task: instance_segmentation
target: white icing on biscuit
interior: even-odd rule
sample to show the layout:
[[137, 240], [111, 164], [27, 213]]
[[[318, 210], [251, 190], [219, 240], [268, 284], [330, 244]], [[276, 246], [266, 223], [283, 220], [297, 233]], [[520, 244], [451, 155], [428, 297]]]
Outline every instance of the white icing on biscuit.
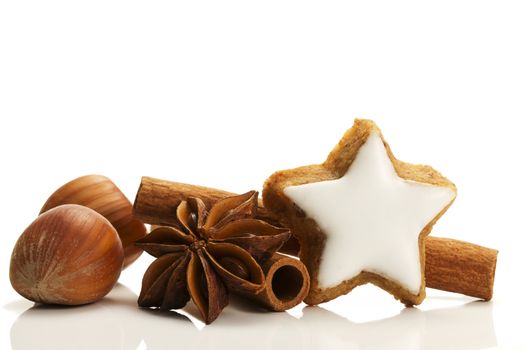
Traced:
[[336, 180], [286, 187], [283, 192], [291, 199], [311, 218], [315, 221], [327, 237], [317, 278], [320, 288], [334, 287], [342, 282], [353, 278], [363, 271], [373, 272], [398, 283], [413, 294], [418, 294], [421, 286], [421, 268], [418, 239], [423, 228], [437, 216], [455, 198], [455, 192], [451, 188], [437, 186], [406, 180], [397, 175], [379, 134], [373, 132], [360, 149], [357, 156], [344, 176]]

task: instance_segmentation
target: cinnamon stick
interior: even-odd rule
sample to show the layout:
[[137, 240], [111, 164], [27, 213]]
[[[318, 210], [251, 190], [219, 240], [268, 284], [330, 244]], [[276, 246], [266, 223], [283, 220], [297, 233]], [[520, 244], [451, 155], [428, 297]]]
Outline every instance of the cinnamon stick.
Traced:
[[[489, 300], [492, 298], [497, 256], [498, 251], [470, 243], [445, 238], [427, 237], [425, 243], [425, 275], [427, 287], [464, 294], [485, 300]], [[134, 215], [146, 223], [157, 225], [169, 225], [175, 222], [175, 210], [180, 201], [192, 196], [201, 198], [207, 206], [211, 206], [218, 200], [235, 194], [230, 192], [206, 187], [167, 181], [143, 176], [134, 204]], [[265, 208], [260, 200], [258, 214], [259, 218], [273, 224], [287, 226], [285, 221]], [[288, 254], [298, 255], [299, 243], [294, 239], [290, 239], [281, 250]]]
[[262, 266], [265, 277], [265, 288], [261, 291], [255, 294], [251, 293], [241, 293], [243, 296], [255, 301], [265, 308], [274, 311], [285, 311], [301, 303], [308, 293], [310, 282], [309, 275], [305, 266], [299, 259], [277, 253], [265, 263]]
[[[217, 189], [163, 180], [147, 177], [143, 177], [137, 193], [133, 207], [135, 216], [142, 219], [143, 222], [154, 225], [171, 225], [176, 224], [175, 210], [179, 203], [191, 196], [198, 197], [209, 207], [219, 200], [237, 194]], [[281, 219], [262, 206], [262, 200], [259, 199], [258, 218], [271, 224], [282, 225]]]
[[[471, 243], [447, 238], [427, 237], [425, 241], [425, 277], [426, 287], [458, 293], [489, 301], [492, 297], [498, 251]], [[280, 251], [284, 253], [297, 256], [300, 248], [299, 243], [295, 237], [291, 237], [281, 249]]]
[[456, 292], [486, 300], [491, 300], [493, 293], [493, 289], [498, 250], [496, 250], [465, 242], [452, 239], [432, 237], [427, 237], [425, 244], [426, 248], [425, 267], [426, 284], [428, 287], [452, 292]]

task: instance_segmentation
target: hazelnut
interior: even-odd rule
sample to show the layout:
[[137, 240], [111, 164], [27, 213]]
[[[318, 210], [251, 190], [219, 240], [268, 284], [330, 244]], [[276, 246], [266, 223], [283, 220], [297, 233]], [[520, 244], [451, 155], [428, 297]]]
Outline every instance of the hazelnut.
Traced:
[[145, 225], [139, 220], [133, 217], [132, 206], [130, 202], [115, 184], [108, 177], [97, 175], [86, 175], [73, 180], [67, 183], [55, 191], [46, 202], [41, 210], [42, 213], [50, 209], [63, 204], [76, 204], [85, 206], [94, 210], [105, 217], [115, 227], [122, 242], [124, 250], [124, 260], [123, 269], [127, 267], [139, 257], [143, 250], [134, 245], [135, 241], [145, 236], [147, 232]]
[[62, 205], [46, 212], [33, 221], [20, 237], [13, 250], [10, 266], [10, 280], [14, 289], [25, 298], [39, 303], [69, 305], [79, 305], [93, 302], [100, 299], [108, 293], [118, 280], [124, 258], [122, 245], [116, 231], [107, 219], [93, 210], [79, 205]]

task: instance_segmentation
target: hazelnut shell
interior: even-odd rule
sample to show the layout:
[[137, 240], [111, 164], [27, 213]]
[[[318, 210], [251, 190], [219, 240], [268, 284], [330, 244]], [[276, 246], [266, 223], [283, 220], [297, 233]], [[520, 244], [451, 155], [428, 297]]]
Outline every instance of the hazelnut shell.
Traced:
[[87, 175], [75, 179], [67, 183], [58, 189], [51, 195], [42, 208], [40, 214], [50, 209], [63, 204], [76, 204], [88, 207], [96, 211], [110, 221], [117, 231], [122, 243], [124, 250], [124, 259], [123, 270], [141, 256], [142, 250], [135, 246], [134, 242], [146, 235], [147, 230], [143, 222], [133, 217], [132, 206], [130, 202], [117, 186], [107, 177], [99, 175]]
[[49, 304], [74, 305], [86, 304], [99, 300], [109, 292], [118, 280], [124, 258], [122, 245], [116, 231], [107, 219], [93, 210], [79, 205], [62, 205], [46, 212], [33, 221], [18, 239], [12, 252], [10, 267], [10, 280], [14, 289], [24, 297], [35, 302]]

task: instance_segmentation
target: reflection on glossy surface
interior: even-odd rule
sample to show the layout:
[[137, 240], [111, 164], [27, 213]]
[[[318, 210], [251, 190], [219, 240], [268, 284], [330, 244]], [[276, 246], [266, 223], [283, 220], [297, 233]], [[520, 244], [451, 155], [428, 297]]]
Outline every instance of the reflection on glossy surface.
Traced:
[[496, 339], [492, 319], [492, 307], [490, 303], [473, 302], [459, 307], [426, 311], [421, 311], [415, 308], [404, 309], [399, 315], [390, 318], [364, 323], [353, 323], [338, 315], [318, 307], [314, 308], [305, 308], [302, 320], [308, 325], [314, 325], [317, 320], [322, 320], [324, 331], [317, 335], [310, 331], [312, 348], [320, 347], [354, 349], [376, 349], [380, 348], [397, 349], [481, 349], [496, 345]]
[[[337, 314], [320, 307], [304, 307], [302, 317], [297, 318], [287, 313], [272, 313], [255, 310], [238, 301], [234, 301], [212, 325], [203, 327], [191, 321], [190, 317], [174, 312], [160, 312], [139, 309], [136, 305], [137, 296], [123, 285], [118, 285], [109, 297], [97, 303], [81, 307], [67, 308], [35, 306], [21, 314], [11, 328], [11, 345], [15, 349], [136, 349], [145, 345], [148, 349], [183, 348], [276, 349], [316, 349], [320, 348], [369, 349], [477, 349], [497, 346], [492, 321], [492, 305], [488, 303], [469, 303], [460, 307], [422, 311], [415, 308], [405, 309], [397, 316], [363, 323], [355, 323]], [[191, 315], [191, 308], [185, 311]]]
[[141, 333], [131, 332], [128, 326], [132, 324], [123, 311], [128, 309], [133, 310], [135, 305], [130, 306], [128, 301], [137, 298], [131, 291], [122, 285], [118, 285], [109, 297], [104, 298], [103, 301], [88, 305], [75, 307], [68, 307], [36, 305], [21, 314], [11, 328], [11, 345], [13, 349], [120, 349], [136, 349], [141, 340]]

